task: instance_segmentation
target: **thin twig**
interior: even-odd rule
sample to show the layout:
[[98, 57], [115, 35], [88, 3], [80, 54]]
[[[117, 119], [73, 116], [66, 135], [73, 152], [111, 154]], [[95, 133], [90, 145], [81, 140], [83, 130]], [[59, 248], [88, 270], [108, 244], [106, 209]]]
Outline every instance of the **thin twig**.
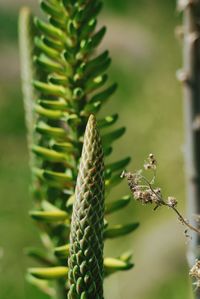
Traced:
[[[172, 206], [162, 199], [163, 198], [159, 196], [154, 190], [150, 182], [143, 176], [140, 177], [148, 184], [148, 185], [151, 190], [157, 198], [161, 206], [162, 205], [167, 206], [167, 207], [172, 209], [178, 216], [180, 221], [184, 224], [190, 229], [194, 231], [200, 235], [200, 230], [195, 227], [188, 222], [174, 206]], [[156, 209], [158, 207], [157, 205]]]

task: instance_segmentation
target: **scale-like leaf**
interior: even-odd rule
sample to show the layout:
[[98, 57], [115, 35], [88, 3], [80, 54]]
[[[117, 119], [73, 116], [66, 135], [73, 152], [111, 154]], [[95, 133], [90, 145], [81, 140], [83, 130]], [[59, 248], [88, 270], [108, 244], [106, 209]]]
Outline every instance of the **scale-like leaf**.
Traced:
[[137, 223], [129, 223], [131, 224], [121, 225], [116, 225], [112, 227], [106, 229], [104, 233], [104, 238], [106, 239], [110, 239], [120, 237], [130, 233], [131, 232], [138, 228], [139, 224]]
[[63, 278], [67, 277], [68, 272], [68, 268], [67, 267], [63, 267], [59, 266], [61, 267], [57, 267], [37, 268], [29, 268], [28, 270], [29, 274], [30, 274], [35, 277], [40, 279], [49, 280], [54, 279]]

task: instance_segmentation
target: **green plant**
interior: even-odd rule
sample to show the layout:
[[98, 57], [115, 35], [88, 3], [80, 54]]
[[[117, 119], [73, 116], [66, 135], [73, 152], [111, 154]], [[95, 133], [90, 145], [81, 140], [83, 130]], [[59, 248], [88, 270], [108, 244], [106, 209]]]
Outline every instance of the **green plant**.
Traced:
[[86, 129], [82, 154], [75, 194], [76, 199], [75, 200], [73, 210], [71, 228], [70, 246], [69, 269], [69, 276], [70, 290], [68, 295], [68, 299], [72, 299], [77, 297], [84, 298], [103, 298], [103, 240], [104, 218], [104, 172], [103, 151], [99, 134], [97, 130], [94, 116], [90, 116]]
[[[106, 73], [111, 61], [107, 51], [96, 56], [95, 51], [104, 36], [106, 30], [104, 26], [96, 32], [97, 16], [101, 9], [102, 1], [60, 0], [46, 0], [41, 2], [41, 7], [48, 17], [48, 22], [33, 17], [27, 8], [21, 10], [19, 28], [24, 99], [25, 105], [32, 176], [32, 193], [34, 201], [34, 210], [29, 213], [40, 229], [40, 236], [45, 249], [29, 249], [28, 254], [43, 264], [44, 267], [37, 267], [29, 269], [28, 280], [50, 296], [58, 298], [65, 298], [69, 290], [67, 261], [69, 254], [73, 255], [69, 238], [71, 222], [71, 215], [75, 197], [74, 193], [75, 189], [83, 143], [83, 138], [88, 118], [92, 114], [96, 115], [116, 89], [116, 84], [103, 88], [108, 78]], [[118, 114], [113, 114], [97, 120], [101, 132], [103, 149], [105, 158], [111, 155], [113, 142], [124, 134], [125, 128], [116, 129], [110, 132], [105, 130], [117, 122]], [[112, 163], [106, 163], [104, 173], [105, 197], [109, 198], [109, 190], [120, 182], [120, 172], [129, 164], [130, 158], [126, 158]], [[137, 223], [122, 225], [111, 226], [105, 221], [104, 228], [100, 227], [98, 232], [99, 236], [103, 233], [104, 239], [115, 238], [129, 233], [136, 229]], [[119, 270], [126, 270], [132, 267], [129, 254], [124, 254], [118, 258], [104, 258], [105, 276]], [[130, 197], [126, 196], [118, 200], [107, 203], [105, 207], [105, 215], [110, 214], [126, 206], [130, 201]], [[75, 298], [94, 298], [94, 294], [88, 296], [77, 294]], [[88, 148], [92, 148], [94, 141], [89, 139]], [[99, 262], [102, 268], [101, 256], [98, 256]], [[72, 228], [71, 237], [75, 233]], [[94, 161], [99, 157], [93, 156]], [[96, 130], [95, 125], [92, 130]], [[99, 269], [102, 274], [103, 269]], [[81, 294], [85, 294], [83, 289]]]

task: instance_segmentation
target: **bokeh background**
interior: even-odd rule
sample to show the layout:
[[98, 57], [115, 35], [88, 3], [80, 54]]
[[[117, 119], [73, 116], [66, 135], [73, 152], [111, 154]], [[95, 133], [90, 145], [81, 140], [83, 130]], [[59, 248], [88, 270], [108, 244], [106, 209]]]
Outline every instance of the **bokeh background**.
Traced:
[[[182, 112], [182, 96], [181, 87], [176, 80], [175, 72], [181, 65], [181, 43], [174, 37], [175, 26], [181, 22], [181, 16], [177, 13], [175, 0], [162, 1], [158, 0], [142, 0], [138, 1], [126, 0], [105, 0], [104, 10], [99, 21], [107, 25], [108, 31], [102, 47], [110, 49], [113, 61], [110, 73], [112, 80], [118, 82], [120, 87], [117, 93], [105, 108], [107, 112], [120, 112], [120, 124], [127, 126], [126, 136], [116, 143], [113, 158], [128, 155], [133, 156], [129, 170], [139, 169], [148, 153], [153, 152], [159, 161], [158, 184], [166, 195], [173, 195], [177, 197], [181, 211], [185, 214], [185, 193], [183, 155], [182, 150], [184, 138]], [[31, 207], [31, 200], [29, 194], [29, 187], [30, 175], [28, 167], [28, 159], [22, 97], [20, 87], [19, 58], [17, 36], [17, 21], [19, 9], [22, 5], [28, 5], [38, 14], [37, 0], [0, 0], [0, 98], [0, 241], [0, 299], [46, 299], [36, 289], [25, 282], [24, 275], [26, 267], [34, 264], [24, 255], [24, 248], [39, 243], [38, 234], [33, 222], [29, 218], [27, 212]], [[170, 210], [163, 209], [154, 213], [151, 207], [142, 207], [133, 200], [131, 207], [115, 215], [113, 222], [122, 221], [137, 221], [141, 223], [140, 228], [133, 235], [114, 241], [109, 241], [106, 245], [106, 251], [114, 256], [129, 249], [133, 252], [135, 267], [129, 272], [116, 274], [107, 280], [105, 286], [105, 299], [116, 299], [185, 299], [191, 296], [191, 288], [188, 277], [185, 253], [187, 241], [183, 233], [184, 229]], [[128, 191], [126, 183], [122, 182], [111, 196], [115, 197]]]

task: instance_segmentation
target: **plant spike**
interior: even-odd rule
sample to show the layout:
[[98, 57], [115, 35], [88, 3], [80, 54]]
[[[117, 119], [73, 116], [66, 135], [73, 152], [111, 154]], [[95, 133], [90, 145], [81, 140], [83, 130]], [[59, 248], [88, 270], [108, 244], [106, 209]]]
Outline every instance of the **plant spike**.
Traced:
[[[199, 39], [200, 32], [199, 25], [200, 0], [194, 1], [184, 1], [178, 0], [178, 9], [183, 13], [184, 20], [183, 29], [183, 57], [184, 69], [178, 72], [178, 79], [183, 83], [184, 91], [184, 105], [185, 127], [185, 157], [187, 196], [188, 218], [190, 224], [200, 229], [199, 222], [195, 221], [194, 215], [200, 214], [200, 160], [199, 156], [200, 148], [200, 124], [199, 120], [200, 110], [200, 91], [199, 86], [200, 82], [199, 78], [200, 74], [199, 55], [200, 48]], [[199, 247], [200, 243], [200, 238], [198, 234], [192, 231], [190, 233], [191, 237], [188, 243], [188, 251], [187, 255], [189, 267], [192, 268], [196, 260], [200, 255]], [[196, 287], [195, 298], [200, 298], [200, 289]]]
[[[23, 40], [23, 32], [26, 32], [26, 45], [29, 60], [23, 62], [23, 53], [25, 49], [21, 47], [22, 62], [28, 63], [31, 67], [34, 61], [35, 76], [31, 71], [28, 82], [28, 86], [33, 93], [24, 96], [31, 104], [31, 113], [33, 108], [33, 113], [29, 133], [32, 134], [29, 146], [32, 158], [31, 169], [33, 178], [32, 185], [35, 206], [30, 215], [40, 229], [41, 240], [47, 252], [47, 259], [36, 250], [32, 251], [32, 257], [43, 262], [44, 268], [31, 268], [28, 275], [30, 280], [42, 290], [44, 285], [40, 280], [44, 279], [49, 291], [54, 287], [56, 298], [65, 298], [68, 290], [66, 284], [66, 277], [58, 277], [58, 273], [66, 274], [66, 261], [69, 255], [69, 239], [72, 208], [74, 201], [75, 184], [77, 177], [83, 142], [83, 137], [89, 115], [93, 114], [97, 115], [101, 108], [116, 90], [117, 84], [107, 85], [107, 71], [111, 61], [108, 51], [95, 55], [96, 49], [100, 43], [106, 31], [104, 26], [96, 32], [97, 18], [103, 3], [99, 0], [92, 1], [70, 0], [41, 0], [41, 7], [47, 16], [47, 22], [34, 17], [35, 31], [37, 32], [33, 37], [28, 35], [28, 26], [24, 29], [24, 23], [20, 21], [20, 39]], [[119, 128], [109, 131], [110, 127], [115, 124], [118, 118], [116, 113], [96, 120], [101, 131], [104, 155], [108, 157], [112, 152], [114, 142], [124, 134], [126, 128]], [[107, 198], [111, 189], [120, 182], [120, 171], [130, 162], [129, 158], [123, 158], [118, 161], [106, 163], [105, 168], [105, 189]], [[123, 255], [116, 258], [104, 258], [105, 277], [117, 271], [129, 269], [133, 266], [129, 259], [124, 259]], [[110, 226], [105, 222], [104, 240], [121, 236], [135, 230], [136, 224]], [[121, 200], [108, 206], [108, 215], [119, 210], [129, 203], [129, 199]], [[36, 277], [30, 278], [38, 273], [45, 273], [45, 277]], [[57, 275], [56, 285], [50, 278], [56, 279]], [[49, 261], [49, 271], [48, 273], [47, 261]]]
[[85, 134], [83, 148], [77, 181], [75, 195], [75, 199], [72, 216], [70, 240], [69, 273], [69, 277], [70, 289], [68, 295], [68, 299], [78, 298], [86, 298], [90, 299], [94, 298], [99, 299], [103, 299], [103, 240], [104, 218], [104, 174], [103, 151], [99, 134], [96, 125], [95, 117], [91, 115], [88, 121]]

